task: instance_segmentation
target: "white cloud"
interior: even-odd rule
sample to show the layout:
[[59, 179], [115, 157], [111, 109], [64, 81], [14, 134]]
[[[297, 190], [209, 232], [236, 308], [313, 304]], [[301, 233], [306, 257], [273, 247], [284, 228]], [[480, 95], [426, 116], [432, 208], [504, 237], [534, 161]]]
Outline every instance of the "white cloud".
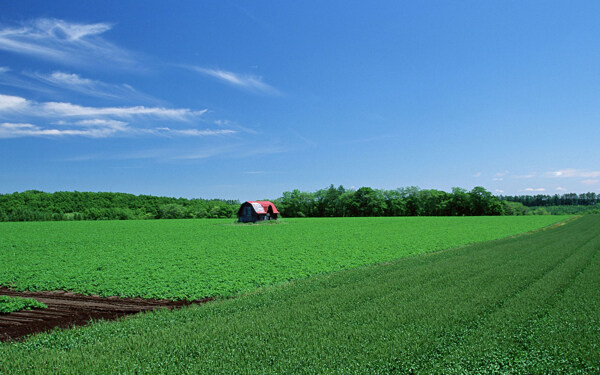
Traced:
[[510, 173], [507, 171], [502, 171], [504, 172], [499, 172], [494, 175], [497, 177], [503, 177], [507, 175], [508, 174]]
[[565, 169], [561, 170], [544, 173], [546, 177], [557, 178], [593, 178], [600, 177], [600, 171], [586, 171], [575, 169]]
[[201, 115], [208, 110], [194, 111], [187, 109], [172, 109], [160, 107], [147, 107], [143, 106], [125, 107], [92, 107], [82, 106], [70, 103], [60, 102], [47, 102], [41, 104], [36, 108], [42, 115], [75, 117], [86, 116], [113, 116], [120, 117], [143, 116], [151, 116], [165, 118], [169, 118], [177, 120], [184, 120], [191, 117]]
[[556, 190], [559, 191], [566, 191], [569, 190], [563, 187], [557, 187]]
[[[187, 109], [173, 109], [158, 107], [146, 107], [142, 106], [128, 107], [89, 107], [68, 103], [62, 103], [52, 102], [40, 103], [16, 96], [0, 95], [0, 112], [6, 121], [11, 115], [18, 121], [6, 122], [2, 123], [0, 129], [0, 138], [9, 138], [35, 136], [63, 136], [67, 135], [99, 138], [120, 135], [186, 136], [191, 137], [232, 135], [238, 132], [232, 129], [209, 129], [158, 127], [148, 125], [153, 121], [177, 121], [187, 123], [206, 112], [206, 110], [194, 111]], [[35, 125], [28, 120], [24, 121], [20, 119], [29, 119], [33, 117], [52, 126]], [[144, 121], [143, 127], [138, 124], [140, 120]]]
[[495, 177], [491, 179], [494, 181], [503, 181], [503, 178], [501, 177]]
[[171, 135], [188, 136], [196, 136], [219, 135], [229, 135], [237, 133], [235, 130], [225, 129], [219, 129], [215, 130], [207, 129], [203, 130], [195, 129], [173, 129], [166, 127], [159, 127], [161, 128], [150, 129], [149, 131], [155, 134]]
[[27, 106], [27, 100], [21, 97], [5, 95], [0, 94], [0, 111], [16, 111], [21, 109]]
[[589, 179], [585, 180], [582, 180], [581, 183], [585, 185], [593, 185], [598, 184], [599, 181], [600, 183], [600, 180], [596, 179]]
[[7, 111], [18, 112], [25, 115], [43, 117], [83, 117], [112, 116], [120, 118], [130, 118], [136, 116], [149, 116], [181, 121], [190, 119], [197, 116], [204, 114], [207, 110], [194, 111], [186, 108], [178, 109], [173, 109], [161, 107], [147, 107], [143, 106], [123, 107], [94, 107], [82, 106], [70, 103], [62, 102], [50, 102], [38, 103], [21, 97], [4, 95], [0, 95], [0, 112]]
[[5, 68], [3, 71], [1, 66], [0, 69], [0, 85], [15, 87], [33, 91], [37, 93], [44, 93], [48, 95], [56, 95], [56, 93], [44, 86], [28, 80], [25, 80], [11, 73], [9, 68]]
[[[121, 127], [127, 125], [127, 123], [122, 121], [115, 120], [97, 119], [87, 119], [89, 120], [84, 120], [78, 121], [74, 124], [86, 126], [106, 126]], [[58, 124], [64, 124], [64, 121], [63, 123], [59, 122]]]
[[68, 86], [88, 86], [94, 83], [91, 79], [81, 78], [78, 74], [59, 72], [61, 71], [56, 71], [48, 76], [44, 77], [48, 81], [56, 83], [62, 83]]
[[23, 23], [16, 27], [4, 25], [0, 26], [0, 49], [17, 53], [35, 56], [39, 58], [57, 61], [68, 64], [88, 64], [99, 65], [103, 62], [109, 61], [127, 65], [132, 64], [133, 60], [130, 53], [106, 41], [101, 35], [112, 28], [112, 24], [104, 23], [85, 24], [73, 23], [56, 19], [47, 19], [43, 18]]
[[543, 192], [547, 190], [544, 188], [525, 188], [524, 191], [533, 192]]
[[531, 174], [521, 175], [516, 175], [512, 176], [513, 178], [522, 179], [527, 179], [536, 177], [538, 175], [535, 173], [529, 173]]
[[6, 73], [6, 72], [10, 71], [10, 68], [2, 66], [0, 66], [0, 74]]
[[474, 177], [480, 177], [482, 176], [482, 172], [478, 172], [473, 175], [471, 176]]
[[495, 189], [495, 192], [500, 193], [504, 193], [504, 190], [499, 189]]
[[104, 127], [88, 129], [64, 129], [64, 130], [44, 128], [28, 123], [0, 123], [0, 138], [34, 137], [39, 136], [82, 136], [96, 138], [101, 138], [113, 135], [120, 130], [109, 127]]
[[36, 137], [79, 136], [94, 138], [103, 138], [120, 135], [122, 136], [141, 135], [182, 136], [190, 136], [194, 137], [207, 136], [230, 135], [237, 132], [233, 130], [221, 129], [214, 130], [208, 129], [203, 130], [193, 129], [147, 128], [137, 128], [129, 126], [127, 122], [97, 119], [93, 120], [87, 120], [70, 123], [61, 122], [54, 125], [60, 125], [60, 128], [53, 128], [43, 127], [27, 123], [0, 123], [0, 138]]
[[150, 101], [158, 101], [152, 97], [139, 92], [129, 85], [125, 84], [111, 84], [100, 81], [82, 77], [78, 74], [59, 71], [55, 71], [50, 74], [34, 73], [24, 72], [23, 74], [28, 77], [48, 85], [81, 93], [90, 96], [117, 99], [130, 99]]
[[211, 69], [199, 67], [192, 67], [192, 69], [200, 73], [216, 78], [221, 81], [243, 89], [264, 93], [264, 94], [279, 95], [280, 93], [277, 89], [270, 85], [266, 84], [260, 76], [238, 74], [233, 72], [217, 69]]

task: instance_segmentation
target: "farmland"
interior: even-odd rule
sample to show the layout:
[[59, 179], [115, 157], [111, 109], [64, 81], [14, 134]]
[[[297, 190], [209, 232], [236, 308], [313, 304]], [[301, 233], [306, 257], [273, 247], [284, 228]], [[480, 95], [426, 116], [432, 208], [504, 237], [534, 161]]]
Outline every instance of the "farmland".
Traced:
[[104, 296], [112, 296], [179, 299], [198, 299], [210, 296], [230, 296], [260, 287], [328, 272], [395, 260], [402, 257], [501, 238], [544, 227], [567, 217], [554, 216], [526, 216], [522, 217], [465, 217], [288, 219], [275, 225], [236, 225], [230, 220], [188, 220], [0, 223], [0, 256], [4, 265], [0, 269], [0, 284], [18, 290], [65, 290]]
[[4, 314], [12, 312], [26, 309], [37, 308], [46, 308], [47, 306], [33, 299], [22, 298], [0, 295], [0, 314]]
[[173, 311], [158, 311], [108, 324], [96, 323], [84, 328], [36, 335], [23, 343], [0, 344], [0, 372], [105, 373], [107, 369], [122, 373], [409, 373], [600, 373], [600, 323], [600, 301], [598, 293], [600, 282], [600, 216], [590, 215], [544, 231], [431, 253], [414, 255], [388, 263], [354, 268], [269, 287], [235, 298]]

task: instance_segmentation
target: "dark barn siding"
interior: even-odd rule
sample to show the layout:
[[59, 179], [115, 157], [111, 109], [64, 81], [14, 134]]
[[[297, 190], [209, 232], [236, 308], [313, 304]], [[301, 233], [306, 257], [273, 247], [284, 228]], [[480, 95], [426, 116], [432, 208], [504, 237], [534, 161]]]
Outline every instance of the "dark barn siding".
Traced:
[[238, 221], [241, 222], [254, 222], [259, 220], [258, 216], [252, 207], [251, 203], [245, 202], [240, 208], [238, 212]]
[[271, 202], [269, 205], [265, 213], [257, 213], [251, 203], [247, 201], [243, 203], [238, 211], [238, 222], [253, 222], [265, 220], [277, 220], [278, 216], [273, 207]]

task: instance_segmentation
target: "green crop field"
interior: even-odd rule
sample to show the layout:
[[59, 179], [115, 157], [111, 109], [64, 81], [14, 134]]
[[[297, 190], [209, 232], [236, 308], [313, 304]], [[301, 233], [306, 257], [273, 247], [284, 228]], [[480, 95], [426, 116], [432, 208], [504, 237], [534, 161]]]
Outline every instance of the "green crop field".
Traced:
[[34, 308], [48, 308], [45, 304], [39, 302], [33, 299], [27, 298], [12, 297], [8, 296], [0, 295], [0, 314], [5, 314], [17, 311], [26, 310]]
[[[544, 231], [431, 253], [411, 256], [392, 262], [340, 271], [264, 288], [233, 299], [227, 299], [174, 311], [158, 311], [109, 323], [98, 322], [86, 327], [35, 335], [24, 342], [0, 344], [0, 373], [190, 373], [312, 373], [531, 374], [600, 374], [600, 216], [589, 215]], [[316, 228], [327, 228], [327, 222], [321, 222]], [[299, 220], [299, 226], [313, 224]], [[240, 228], [251, 232], [255, 227]]]
[[105, 296], [139, 296], [148, 298], [197, 299], [210, 296], [229, 296], [262, 286], [327, 272], [390, 261], [406, 256], [500, 238], [537, 229], [567, 218], [558, 216], [525, 216], [521, 217], [448, 217], [289, 219], [274, 225], [238, 225], [229, 220], [187, 220], [0, 223], [0, 285], [9, 286], [17, 290], [66, 290]]

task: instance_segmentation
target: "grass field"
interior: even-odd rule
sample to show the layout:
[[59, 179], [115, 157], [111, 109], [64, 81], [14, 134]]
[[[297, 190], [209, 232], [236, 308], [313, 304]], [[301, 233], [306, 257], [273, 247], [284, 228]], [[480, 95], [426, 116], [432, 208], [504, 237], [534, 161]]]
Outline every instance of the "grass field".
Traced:
[[540, 228], [566, 218], [554, 216], [525, 216], [521, 217], [451, 217], [288, 219], [276, 225], [236, 225], [230, 220], [188, 220], [0, 223], [0, 285], [9, 286], [17, 290], [66, 290], [105, 296], [115, 296], [180, 299], [197, 299], [209, 296], [229, 296], [258, 287], [333, 271], [394, 260], [406, 256], [500, 238]]
[[173, 311], [160, 311], [107, 324], [99, 323], [79, 329], [36, 335], [23, 343], [0, 344], [0, 373], [105, 373], [109, 368], [111, 372], [130, 373], [429, 373], [586, 374], [600, 372], [600, 216], [590, 215], [550, 229], [522, 236], [407, 257], [391, 263], [361, 267], [265, 288], [241, 297]]

